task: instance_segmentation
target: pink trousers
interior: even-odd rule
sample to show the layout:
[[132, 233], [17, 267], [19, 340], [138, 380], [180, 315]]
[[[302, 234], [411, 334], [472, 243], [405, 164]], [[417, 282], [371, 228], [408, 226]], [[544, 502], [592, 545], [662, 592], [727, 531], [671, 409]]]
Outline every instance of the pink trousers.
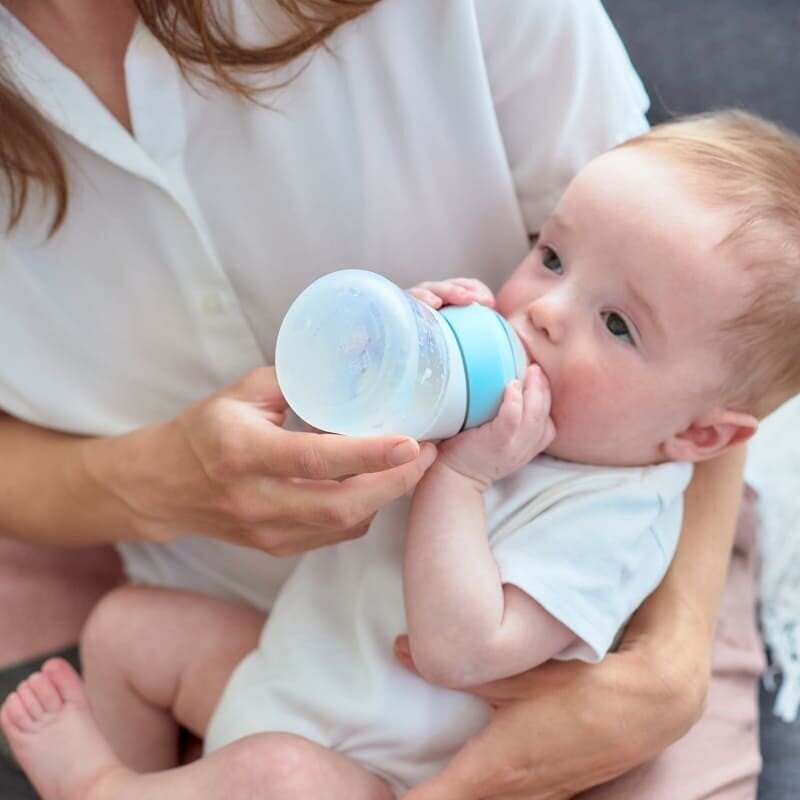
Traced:
[[735, 546], [718, 622], [713, 659], [713, 672], [705, 715], [687, 734], [655, 758], [618, 779], [581, 794], [578, 800], [755, 800], [761, 763], [758, 727], [758, 679], [764, 667], [763, 647], [758, 633], [755, 616], [756, 526], [754, 512], [755, 493], [746, 488], [740, 512]]

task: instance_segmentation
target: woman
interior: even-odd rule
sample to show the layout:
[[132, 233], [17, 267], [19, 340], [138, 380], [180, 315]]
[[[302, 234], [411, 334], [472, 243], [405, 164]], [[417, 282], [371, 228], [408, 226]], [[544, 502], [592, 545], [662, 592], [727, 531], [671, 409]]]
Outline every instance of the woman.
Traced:
[[[581, 0], [476, 1], [452, 0], [262, 0], [222, 2], [147, 0], [4, 0], [1, 21], [8, 70], [2, 143], [10, 222], [0, 273], [0, 335], [19, 344], [0, 360], [2, 530], [20, 539], [61, 544], [118, 543], [130, 579], [224, 594], [266, 610], [292, 562], [282, 557], [362, 533], [377, 509], [415, 485], [432, 454], [401, 438], [360, 440], [286, 432], [279, 428], [284, 405], [269, 365], [280, 318], [296, 293], [319, 274], [345, 266], [374, 267], [403, 286], [434, 276], [473, 275], [494, 286], [521, 257], [550, 205], [576, 169], [592, 155], [644, 129], [646, 99], [600, 3]], [[634, 617], [620, 652], [593, 669], [570, 662], [478, 690], [499, 707], [491, 726], [426, 790], [430, 798], [564, 798], [614, 777], [658, 753], [699, 717], [708, 681], [712, 635], [726, 570], [741, 479], [740, 455], [699, 469], [689, 493], [683, 543], [665, 582]], [[699, 797], [728, 786], [719, 797], [747, 797], [757, 769], [757, 754], [735, 774], [696, 769], [666, 775], [658, 759], [620, 783], [594, 790], [592, 797]], [[738, 696], [747, 695], [753, 679], [737, 660]], [[751, 741], [736, 728], [731, 734], [747, 753]]]

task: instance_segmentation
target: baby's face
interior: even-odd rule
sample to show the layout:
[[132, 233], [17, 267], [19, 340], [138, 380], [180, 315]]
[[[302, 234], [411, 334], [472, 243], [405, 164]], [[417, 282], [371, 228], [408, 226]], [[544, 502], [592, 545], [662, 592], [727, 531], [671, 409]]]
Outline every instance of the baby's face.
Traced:
[[719, 339], [722, 326], [746, 310], [751, 278], [736, 263], [736, 250], [722, 243], [731, 230], [731, 220], [705, 207], [689, 193], [687, 180], [677, 167], [647, 151], [631, 147], [607, 153], [589, 164], [570, 184], [551, 217], [545, 222], [535, 247], [497, 294], [497, 307], [520, 336], [532, 359], [541, 366], [551, 384], [556, 438], [547, 452], [564, 459], [602, 464], [645, 464], [664, 460], [663, 443], [690, 426], [702, 413], [720, 404], [716, 395], [727, 374]]

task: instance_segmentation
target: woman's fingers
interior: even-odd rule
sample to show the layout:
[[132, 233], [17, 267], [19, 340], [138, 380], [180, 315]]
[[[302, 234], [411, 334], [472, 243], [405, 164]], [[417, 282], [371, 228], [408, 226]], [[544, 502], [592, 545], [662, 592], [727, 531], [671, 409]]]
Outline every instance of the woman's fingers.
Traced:
[[250, 468], [272, 476], [309, 478], [314, 480], [335, 479], [343, 476], [387, 470], [415, 461], [419, 457], [420, 447], [418, 441], [406, 436], [376, 437], [351, 437], [332, 434], [289, 431], [278, 427], [265, 425], [260, 431], [253, 431], [248, 445], [252, 462]]
[[[589, 672], [597, 666], [577, 662], [549, 662], [521, 675], [470, 688], [470, 692], [487, 701], [494, 709], [489, 725], [468, 741], [440, 774], [416, 787], [404, 800], [560, 800], [571, 797], [579, 791], [613, 777], [622, 772], [629, 762], [612, 759], [613, 745], [605, 747], [603, 741], [604, 726], [613, 727], [617, 723], [603, 719], [603, 711], [594, 717], [600, 719], [598, 726], [585, 722], [593, 717], [580, 711], [603, 686], [595, 684]], [[406, 635], [394, 641], [395, 659], [415, 672]]]
[[[373, 517], [369, 517], [358, 525], [344, 530], [327, 530], [294, 524], [278, 523], [267, 524], [248, 531], [245, 535], [246, 544], [265, 551], [276, 557], [288, 557], [362, 536], [367, 530]], [[242, 544], [242, 535], [229, 539], [231, 542]]]
[[436, 457], [436, 449], [431, 443], [424, 443], [415, 461], [387, 471], [357, 475], [342, 481], [260, 478], [231, 493], [230, 505], [239, 523], [216, 533], [219, 538], [259, 548], [277, 556], [288, 556], [356, 537], [364, 534], [374, 516], [380, 508], [413, 488]]
[[522, 674], [471, 687], [468, 691], [486, 700], [495, 707], [511, 704], [522, 698], [531, 699], [544, 692], [561, 688], [573, 681], [579, 681], [583, 671], [592, 668], [583, 661], [550, 661]]
[[394, 642], [394, 657], [404, 667], [415, 674], [419, 674], [415, 666], [411, 656], [409, 640], [407, 635], [401, 635], [396, 638]]
[[[563, 685], [570, 680], [569, 673], [591, 667], [579, 661], [545, 663], [537, 668], [518, 675], [471, 687], [467, 691], [486, 700], [495, 708], [515, 702], [522, 698], [532, 698], [536, 693], [548, 690], [548, 686]], [[394, 657], [403, 666], [410, 671], [418, 674], [411, 655], [408, 635], [401, 635], [394, 641]]]
[[430, 443], [424, 443], [421, 447], [417, 458], [401, 466], [377, 472], [363, 472], [341, 481], [295, 481], [283, 482], [271, 491], [266, 503], [271, 512], [271, 516], [313, 527], [345, 530], [354, 527], [372, 515], [383, 506], [404, 494], [415, 486], [436, 458], [436, 447]]
[[[617, 707], [612, 703], [608, 708], [590, 691], [600, 689], [585, 673], [575, 682], [557, 676], [561, 665], [556, 665], [546, 678], [542, 666], [527, 673], [525, 682], [499, 681], [478, 691], [495, 708], [487, 727], [478, 732], [453, 758], [443, 772], [416, 788], [407, 800], [562, 800], [616, 776], [632, 765], [628, 748], [619, 746], [618, 732], [627, 730], [624, 720], [609, 719], [605, 715]], [[510, 702], [509, 692], [522, 691]], [[495, 703], [501, 697], [506, 703]]]
[[[191, 532], [258, 547], [276, 554], [290, 554], [362, 534], [377, 510], [413, 488], [436, 457], [435, 447], [406, 436], [360, 438], [286, 430], [275, 423], [285, 408], [272, 368], [253, 370], [236, 383], [191, 406], [172, 421], [140, 431], [125, 444], [132, 457], [112, 459], [113, 465], [124, 464], [119, 480], [112, 470], [116, 491], [137, 514], [136, 526], [147, 539], [160, 540]], [[98, 472], [106, 474], [110, 469], [103, 463]]]
[[[467, 690], [487, 701], [494, 710], [488, 726], [471, 738], [439, 775], [413, 789], [406, 800], [561, 800], [610, 780], [655, 756], [689, 728], [693, 712], [681, 698], [692, 690], [682, 678], [668, 677], [673, 668], [654, 656], [649, 640], [635, 640], [619, 651], [609, 654], [599, 665], [575, 661], [551, 661], [524, 674]], [[395, 642], [395, 659], [413, 669], [405, 636]]]

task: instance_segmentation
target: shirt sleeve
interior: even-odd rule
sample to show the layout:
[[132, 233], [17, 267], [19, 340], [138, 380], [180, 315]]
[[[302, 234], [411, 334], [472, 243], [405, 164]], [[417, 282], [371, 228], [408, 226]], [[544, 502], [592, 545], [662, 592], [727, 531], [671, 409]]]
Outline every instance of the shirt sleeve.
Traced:
[[475, 0], [478, 23], [491, 93], [516, 192], [529, 234], [536, 233], [572, 177], [590, 158], [647, 129], [648, 98], [614, 26], [598, 0]]
[[503, 582], [515, 585], [534, 599], [578, 637], [579, 641], [557, 657], [599, 661], [609, 650], [618, 632], [633, 612], [660, 582], [675, 552], [682, 519], [682, 494], [691, 474], [689, 469], [676, 467], [660, 474], [657, 485], [647, 470], [640, 479], [575, 493], [555, 503], [534, 518], [514, 528], [513, 524], [492, 540], [492, 548]]

